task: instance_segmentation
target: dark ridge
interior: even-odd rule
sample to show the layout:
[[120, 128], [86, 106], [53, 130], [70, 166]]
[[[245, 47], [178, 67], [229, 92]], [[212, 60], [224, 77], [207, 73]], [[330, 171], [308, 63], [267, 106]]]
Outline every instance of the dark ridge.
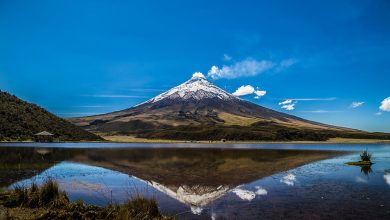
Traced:
[[34, 104], [24, 101], [9, 93], [0, 91], [0, 141], [21, 141], [34, 139], [34, 134], [44, 131], [47, 131], [53, 134], [56, 140], [63, 141], [79, 141], [83, 140], [88, 141], [96, 141], [103, 140], [102, 138], [96, 135], [82, 129], [61, 118], [56, 116], [44, 109]]

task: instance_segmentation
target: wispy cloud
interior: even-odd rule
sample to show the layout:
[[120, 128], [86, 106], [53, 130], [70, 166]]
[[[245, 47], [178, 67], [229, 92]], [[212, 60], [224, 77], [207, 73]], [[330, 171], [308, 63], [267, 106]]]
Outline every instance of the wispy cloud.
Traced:
[[225, 61], [228, 61], [232, 60], [232, 57], [227, 54], [225, 54], [224, 53], [223, 58]]
[[323, 110], [319, 109], [321, 110], [311, 110], [301, 111], [299, 112], [310, 113], [328, 113], [341, 112], [339, 111], [335, 111], [327, 110]]
[[338, 99], [335, 97], [328, 97], [322, 98], [323, 97], [319, 98], [280, 98], [276, 100], [285, 100], [277, 104], [280, 105], [282, 109], [288, 110], [290, 111], [295, 109], [295, 107], [298, 103], [298, 101], [332, 101]]
[[61, 116], [67, 117], [84, 116], [96, 115], [105, 114], [102, 112], [59, 112], [61, 113], [56, 113], [56, 115]]
[[290, 104], [294, 101], [292, 99], [288, 99], [284, 101], [277, 103], [280, 105], [285, 105]]
[[257, 96], [254, 97], [255, 99], [259, 99], [260, 98], [266, 94], [266, 91], [264, 90], [257, 90], [253, 93]]
[[286, 100], [301, 101], [333, 101], [337, 99], [336, 97], [327, 97], [323, 98], [280, 98], [277, 100]]
[[127, 89], [126, 91], [142, 92], [162, 92], [166, 90], [167, 89], [162, 89], [146, 88], [134, 88], [132, 89]]
[[293, 65], [295, 62], [292, 61], [292, 59], [283, 60], [279, 62], [268, 60], [256, 60], [252, 58], [247, 58], [247, 59], [236, 62], [231, 65], [224, 65], [221, 67], [215, 66], [217, 65], [212, 66], [208, 73], [208, 77], [211, 77], [213, 79], [218, 79], [222, 78], [231, 79], [242, 77], [246, 77], [255, 76], [265, 72], [273, 69], [276, 71], [281, 71]]
[[291, 103], [293, 104], [283, 105], [282, 104], [281, 108], [286, 110], [291, 111], [295, 109], [295, 107], [296, 103]]
[[80, 108], [103, 108], [110, 107], [112, 106], [97, 105], [83, 105], [79, 106], [75, 106], [73, 107]]
[[255, 99], [259, 99], [260, 98], [266, 94], [266, 91], [262, 90], [260, 90], [257, 86], [256, 90], [253, 86], [249, 85], [244, 85], [246, 86], [241, 86], [233, 93], [231, 93], [235, 96], [243, 96], [253, 94], [255, 94]]
[[81, 95], [87, 97], [104, 98], [136, 98], [134, 99], [141, 98], [149, 98], [146, 96], [130, 95], [124, 95], [108, 94], [97, 94], [93, 95]]
[[380, 112], [376, 112], [375, 115], [382, 115], [384, 113]]
[[364, 102], [355, 101], [351, 103], [350, 107], [353, 108], [357, 108], [363, 105], [365, 102]]
[[390, 111], [390, 97], [386, 98], [382, 101], [380, 106], [379, 109], [383, 111]]
[[286, 110], [291, 111], [295, 109], [295, 105], [299, 102], [295, 101], [291, 100], [293, 99], [285, 99], [287, 100], [278, 103], [279, 106], [280, 104], [281, 108]]
[[292, 66], [297, 63], [297, 60], [295, 59], [284, 59], [286, 60], [282, 60], [276, 68], [277, 73], [278, 72], [283, 71], [288, 68]]

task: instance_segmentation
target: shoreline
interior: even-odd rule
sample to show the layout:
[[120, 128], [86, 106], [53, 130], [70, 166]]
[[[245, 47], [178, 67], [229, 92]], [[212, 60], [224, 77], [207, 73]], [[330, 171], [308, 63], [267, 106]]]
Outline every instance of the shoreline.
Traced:
[[[130, 136], [100, 136], [108, 141], [83, 141], [47, 142], [50, 143], [130, 143], [159, 144], [215, 144], [219, 145], [226, 144], [390, 144], [390, 140], [372, 139], [363, 139], [341, 138], [332, 138], [326, 141], [224, 141], [192, 141], [176, 140], [154, 139], [150, 139], [138, 138]], [[13, 143], [40, 143], [28, 140], [26, 141], [0, 141], [0, 144]]]
[[100, 135], [105, 139], [110, 142], [115, 143], [143, 143], [166, 144], [172, 143], [183, 144], [181, 143], [190, 144], [390, 144], [390, 140], [372, 139], [363, 139], [341, 138], [332, 138], [326, 141], [224, 141], [226, 142], [218, 141], [186, 141], [178, 140], [150, 139], [138, 138], [130, 136], [110, 136]]

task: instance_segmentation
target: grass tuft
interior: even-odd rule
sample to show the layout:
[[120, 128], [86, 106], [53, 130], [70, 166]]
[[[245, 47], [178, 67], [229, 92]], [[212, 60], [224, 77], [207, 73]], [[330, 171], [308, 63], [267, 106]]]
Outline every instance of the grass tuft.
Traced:
[[10, 219], [94, 219], [116, 219], [120, 220], [125, 219], [175, 219], [174, 217], [168, 216], [163, 216], [160, 212], [158, 206], [157, 201], [153, 199], [152, 200], [139, 197], [128, 201], [126, 204], [120, 205], [113, 205], [111, 204], [106, 207], [99, 207], [86, 204], [83, 200], [78, 200], [75, 202], [70, 202], [65, 192], [59, 190], [58, 183], [49, 178], [40, 187], [34, 182], [29, 188], [22, 186], [17, 186], [11, 192], [0, 194], [0, 207], [7, 208], [7, 214], [10, 209], [21, 210], [30, 210], [35, 216], [22, 215], [19, 211], [13, 212], [15, 216], [10, 216]]
[[60, 193], [59, 188], [57, 183], [51, 179], [48, 179], [41, 187], [39, 194], [40, 204], [40, 205], [44, 206], [49, 204], [54, 201], [59, 197]]
[[125, 204], [121, 206], [120, 207], [118, 213], [117, 219], [152, 219], [161, 218], [161, 215], [159, 211], [157, 202], [154, 200], [147, 199], [138, 197], [129, 201]]

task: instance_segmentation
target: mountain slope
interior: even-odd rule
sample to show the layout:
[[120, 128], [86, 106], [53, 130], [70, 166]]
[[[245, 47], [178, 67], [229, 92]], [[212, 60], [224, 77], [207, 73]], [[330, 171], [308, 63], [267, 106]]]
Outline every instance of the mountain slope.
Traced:
[[19, 99], [17, 97], [5, 92], [0, 91], [0, 141], [8, 140], [12, 141], [19, 140], [30, 140], [34, 138], [34, 134], [45, 130], [54, 134], [56, 139], [64, 141], [73, 141], [86, 140], [90, 141], [97, 140], [104, 140], [96, 135], [82, 129], [72, 124], [67, 121], [56, 116], [34, 104], [29, 103]]
[[89, 130], [101, 132], [107, 132], [117, 134], [133, 134], [140, 137], [153, 138], [195, 140], [214, 140], [223, 139], [246, 140], [323, 140], [335, 136], [340, 132], [360, 132], [356, 130], [318, 123], [266, 108], [241, 99], [228, 93], [205, 79], [203, 75], [195, 74], [191, 79], [145, 102], [131, 108], [116, 112], [94, 116], [68, 119], [72, 122]]

